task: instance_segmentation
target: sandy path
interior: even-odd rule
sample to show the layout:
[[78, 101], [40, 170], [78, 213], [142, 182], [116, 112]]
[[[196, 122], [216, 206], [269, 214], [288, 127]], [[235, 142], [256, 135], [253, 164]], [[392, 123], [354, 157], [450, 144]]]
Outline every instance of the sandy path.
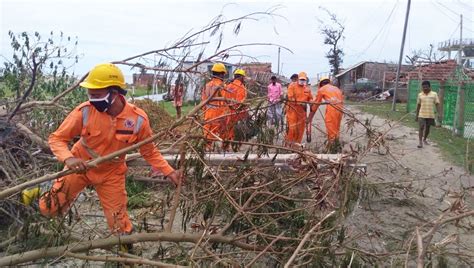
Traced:
[[[455, 166], [442, 158], [439, 148], [433, 143], [421, 149], [417, 149], [418, 135], [416, 130], [404, 126], [394, 125], [392, 121], [392, 129], [388, 132], [387, 137], [390, 153], [374, 151], [367, 154], [361, 161], [368, 164], [367, 178], [369, 183], [375, 185], [379, 195], [372, 197], [370, 202], [362, 202], [355, 209], [348, 221], [351, 231], [362, 235], [356, 243], [370, 251], [385, 252], [399, 250], [401, 241], [410, 239], [415, 226], [420, 225], [427, 220], [434, 220], [454, 201], [456, 196], [464, 191], [466, 210], [474, 209], [474, 176], [467, 174], [462, 167]], [[474, 252], [474, 217], [463, 221], [463, 225], [469, 229], [452, 227], [444, 228], [441, 233], [435, 236], [433, 243], [439, 242], [442, 238], [450, 234], [459, 233], [459, 243]], [[388, 130], [390, 126], [386, 120], [361, 112], [355, 107], [348, 107], [355, 113], [357, 118], [363, 122], [367, 119], [382, 132]], [[363, 127], [357, 126], [350, 134], [344, 118], [342, 130], [342, 140], [347, 143], [356, 137], [363, 136], [365, 132]], [[318, 112], [314, 125], [325, 132], [322, 114]], [[313, 141], [320, 142], [325, 139], [325, 134], [315, 129], [313, 133]], [[364, 146], [365, 138], [354, 140]]]

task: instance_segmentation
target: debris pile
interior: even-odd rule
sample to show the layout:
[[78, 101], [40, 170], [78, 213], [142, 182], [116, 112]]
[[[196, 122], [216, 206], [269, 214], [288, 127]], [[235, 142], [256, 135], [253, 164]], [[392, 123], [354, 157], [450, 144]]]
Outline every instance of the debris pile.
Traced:
[[173, 117], [171, 117], [167, 111], [158, 103], [148, 99], [142, 100], [136, 100], [131, 103], [142, 109], [147, 113], [152, 129], [156, 132], [165, 128], [169, 127], [174, 121]]

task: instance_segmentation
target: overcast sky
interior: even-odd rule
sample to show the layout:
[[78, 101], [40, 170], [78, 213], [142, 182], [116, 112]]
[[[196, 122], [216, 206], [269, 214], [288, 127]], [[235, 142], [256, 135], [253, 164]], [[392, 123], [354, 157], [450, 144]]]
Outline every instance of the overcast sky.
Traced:
[[[343, 66], [347, 67], [364, 60], [397, 62], [399, 53], [407, 0], [368, 1], [285, 1], [281, 2], [247, 1], [147, 1], [143, 0], [127, 1], [93, 1], [89, 0], [73, 1], [32, 0], [28, 1], [14, 0], [0, 0], [0, 56], [10, 59], [12, 53], [9, 42], [8, 32], [37, 31], [46, 36], [51, 30], [56, 32], [63, 31], [66, 35], [77, 36], [79, 41], [78, 50], [81, 57], [74, 70], [76, 74], [84, 73], [97, 63], [122, 59], [151, 50], [165, 47], [192, 29], [197, 30], [208, 23], [221, 12], [227, 19], [258, 11], [264, 11], [272, 7], [280, 6], [273, 18], [261, 16], [259, 21], [245, 21], [238, 36], [230, 34], [232, 27], [227, 28], [229, 33], [224, 36], [223, 46], [245, 43], [260, 42], [276, 43], [291, 49], [294, 54], [281, 50], [282, 73], [288, 75], [301, 71], [306, 71], [310, 77], [315, 77], [317, 73], [328, 72], [329, 68], [325, 54], [329, 48], [323, 44], [323, 38], [320, 34], [318, 18], [328, 19], [319, 6], [327, 8], [337, 15], [346, 27], [344, 40], [341, 45], [345, 53]], [[474, 33], [474, 0], [414, 0], [411, 7], [405, 51], [405, 55], [414, 49], [427, 49], [430, 43], [437, 47], [438, 42], [459, 37], [459, 13], [464, 15], [464, 38], [472, 38]], [[273, 72], [277, 71], [277, 47], [249, 47], [241, 49], [242, 53], [256, 58], [261, 62], [272, 62]], [[229, 60], [231, 62], [239, 62], [240, 56]], [[123, 67], [129, 80], [130, 71]]]

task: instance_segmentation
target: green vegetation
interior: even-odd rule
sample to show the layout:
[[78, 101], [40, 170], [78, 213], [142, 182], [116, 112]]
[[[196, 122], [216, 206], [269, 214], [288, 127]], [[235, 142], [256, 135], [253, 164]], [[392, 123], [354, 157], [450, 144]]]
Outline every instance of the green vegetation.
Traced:
[[[129, 89], [129, 92], [127, 96], [139, 97], [148, 95], [152, 94], [152, 90], [145, 87], [136, 87], [134, 91], [134, 93], [133, 94], [131, 89]], [[162, 88], [158, 88], [158, 93], [162, 93], [166, 91]]]
[[[174, 106], [172, 101], [162, 101], [158, 103], [161, 104], [159, 105], [167, 111], [171, 116], [176, 117], [176, 110]], [[183, 102], [182, 111], [182, 115], [186, 115], [195, 107], [194, 102], [190, 102]]]
[[148, 188], [145, 183], [133, 180], [132, 175], [128, 176], [127, 175], [126, 184], [126, 189], [128, 196], [128, 203], [127, 205], [130, 209], [142, 207], [146, 206], [147, 203], [150, 197], [151, 192]]
[[[466, 166], [466, 148], [468, 141], [467, 139], [453, 135], [451, 130], [444, 128], [434, 128], [430, 133], [429, 139], [436, 142], [441, 150], [443, 158], [455, 164], [462, 166]], [[368, 113], [387, 119], [398, 121], [403, 117], [403, 118], [400, 122], [404, 125], [418, 130], [418, 124], [415, 120], [415, 115], [411, 113], [407, 115], [406, 110], [406, 104], [397, 104], [397, 112], [391, 112], [391, 103], [369, 103], [371, 104], [357, 105], [357, 108], [364, 112]], [[469, 158], [471, 162], [474, 158], [474, 147], [471, 142], [469, 145]], [[355, 105], [357, 104], [353, 103], [351, 104]]]

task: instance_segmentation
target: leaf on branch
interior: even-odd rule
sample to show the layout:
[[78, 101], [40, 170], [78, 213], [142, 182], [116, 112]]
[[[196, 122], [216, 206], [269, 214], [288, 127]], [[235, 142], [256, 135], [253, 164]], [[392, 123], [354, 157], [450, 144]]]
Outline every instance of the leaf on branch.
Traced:
[[237, 35], [238, 35], [241, 29], [241, 23], [243, 22], [239, 22], [234, 29], [234, 34]]
[[219, 38], [219, 42], [216, 48], [216, 53], [218, 51], [221, 46], [223, 38], [223, 34], [221, 31]]

